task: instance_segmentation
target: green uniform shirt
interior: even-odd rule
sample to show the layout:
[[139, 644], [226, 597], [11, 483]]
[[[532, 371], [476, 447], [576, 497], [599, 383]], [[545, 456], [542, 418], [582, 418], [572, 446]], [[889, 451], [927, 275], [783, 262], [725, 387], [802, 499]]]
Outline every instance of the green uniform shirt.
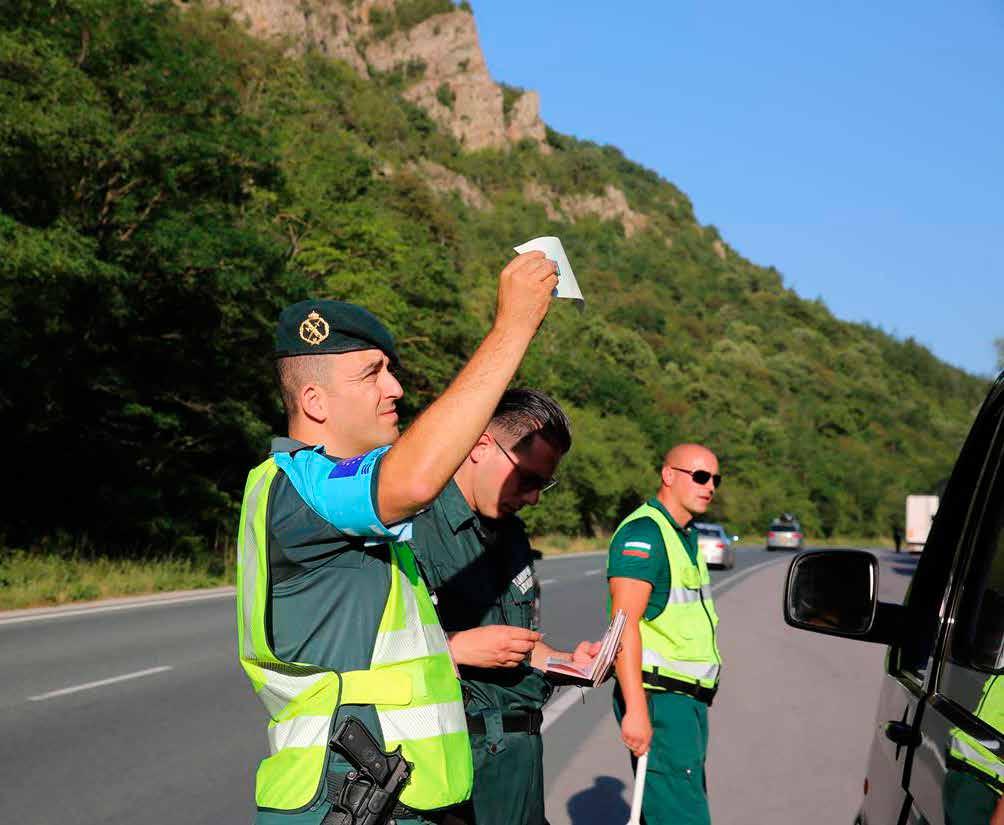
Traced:
[[[480, 517], [473, 512], [455, 482], [451, 481], [430, 508], [414, 517], [413, 547], [429, 586], [435, 593], [441, 623], [447, 633], [488, 625], [501, 624], [533, 629], [533, 604], [538, 595], [531, 548], [522, 521], [514, 516], [497, 521]], [[511, 712], [540, 710], [550, 697], [553, 689], [542, 673], [525, 662], [514, 668], [481, 669], [464, 666], [460, 668], [468, 714], [475, 715], [489, 709]]]
[[[618, 577], [639, 579], [650, 583], [653, 587], [644, 616], [648, 620], [654, 619], [665, 609], [671, 585], [670, 565], [660, 528], [653, 519], [645, 517], [633, 520], [619, 529], [612, 538], [608, 559], [607, 578]], [[658, 499], [653, 497], [647, 504], [660, 510], [675, 530], [692, 561], [697, 563], [698, 543], [698, 532], [689, 524], [681, 528]]]
[[[369, 664], [390, 583], [387, 545], [365, 546], [364, 539], [347, 535], [315, 512], [300, 495], [286, 476], [280, 473], [272, 486], [269, 529], [272, 539], [270, 543], [271, 610], [269, 628], [275, 654], [284, 661], [307, 662], [323, 667], [341, 670], [366, 669]], [[272, 452], [291, 451], [308, 446], [293, 439], [273, 439]], [[377, 485], [377, 468], [372, 474], [372, 485]], [[333, 467], [340, 459], [331, 457]]]

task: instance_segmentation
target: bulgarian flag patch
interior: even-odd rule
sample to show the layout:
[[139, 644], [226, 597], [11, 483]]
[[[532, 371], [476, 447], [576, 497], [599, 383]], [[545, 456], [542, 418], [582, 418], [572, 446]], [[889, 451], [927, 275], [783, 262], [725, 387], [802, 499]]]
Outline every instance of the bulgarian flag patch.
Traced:
[[632, 556], [642, 558], [649, 558], [651, 548], [651, 544], [639, 541], [629, 541], [624, 544], [621, 554], [628, 556]]

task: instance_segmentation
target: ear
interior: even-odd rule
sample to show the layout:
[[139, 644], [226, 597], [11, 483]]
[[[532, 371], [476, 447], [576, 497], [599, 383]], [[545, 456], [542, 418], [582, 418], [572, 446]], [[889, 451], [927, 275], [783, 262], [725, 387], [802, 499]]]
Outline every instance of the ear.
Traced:
[[299, 397], [301, 410], [305, 417], [312, 421], [319, 423], [325, 423], [329, 413], [329, 401], [327, 395], [322, 387], [316, 384], [306, 384], [300, 390]]
[[668, 465], [664, 465], [661, 469], [661, 477], [663, 485], [669, 487], [672, 485], [673, 473], [675, 472]]
[[492, 441], [492, 437], [486, 432], [481, 434], [478, 440], [472, 448], [469, 454], [470, 461], [475, 464], [484, 460], [494, 448]]

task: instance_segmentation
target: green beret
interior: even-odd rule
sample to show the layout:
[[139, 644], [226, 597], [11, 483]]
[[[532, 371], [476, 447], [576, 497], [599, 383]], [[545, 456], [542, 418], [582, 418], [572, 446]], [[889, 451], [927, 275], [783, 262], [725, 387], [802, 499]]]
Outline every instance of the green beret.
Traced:
[[287, 307], [280, 313], [276, 329], [275, 357], [279, 358], [313, 354], [333, 354], [370, 349], [380, 349], [395, 363], [398, 359], [392, 334], [372, 313], [354, 304], [332, 300], [306, 300]]

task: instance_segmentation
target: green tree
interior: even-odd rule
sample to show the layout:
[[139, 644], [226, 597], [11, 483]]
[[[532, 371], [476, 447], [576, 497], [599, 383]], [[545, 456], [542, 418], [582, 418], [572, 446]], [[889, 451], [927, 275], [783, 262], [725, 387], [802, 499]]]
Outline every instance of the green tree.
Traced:
[[[268, 355], [273, 321], [282, 304], [311, 295], [362, 302], [386, 320], [399, 340], [406, 421], [446, 386], [491, 322], [498, 274], [517, 242], [542, 234], [560, 235], [586, 293], [586, 311], [556, 301], [516, 379], [566, 401], [573, 421], [575, 445], [561, 467], [561, 484], [526, 516], [532, 530], [589, 533], [607, 530], [656, 488], [660, 455], [676, 441], [704, 441], [720, 456], [725, 481], [712, 514], [737, 532], [758, 534], [779, 511], [795, 511], [811, 536], [884, 533], [907, 492], [931, 487], [946, 476], [987, 383], [942, 363], [920, 344], [835, 318], [821, 301], [806, 301], [785, 287], [778, 271], [754, 265], [732, 249], [722, 258], [716, 229], [698, 225], [686, 194], [618, 150], [547, 130], [545, 152], [532, 141], [470, 153], [399, 91], [413, 71], [369, 79], [312, 51], [299, 57], [253, 39], [225, 13], [187, 4], [133, 0], [0, 1], [0, 348], [3, 378], [0, 411], [19, 476], [4, 524], [6, 543], [30, 545], [84, 536], [111, 552], [193, 554], [230, 542], [244, 479], [283, 420]], [[376, 12], [376, 32], [388, 34], [454, 7], [440, 0], [410, 0]], [[647, 221], [629, 237], [619, 217], [572, 214], [584, 198], [607, 198], [611, 186]], [[433, 162], [477, 187], [491, 206], [475, 209], [450, 190], [431, 188], [422, 160]]]

